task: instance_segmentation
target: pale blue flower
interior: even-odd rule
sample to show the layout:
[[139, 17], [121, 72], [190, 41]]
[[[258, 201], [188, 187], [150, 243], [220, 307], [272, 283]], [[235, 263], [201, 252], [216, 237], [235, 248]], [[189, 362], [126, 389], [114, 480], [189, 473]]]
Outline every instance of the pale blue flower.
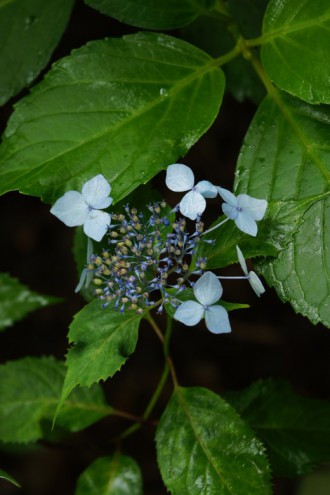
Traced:
[[180, 212], [185, 216], [193, 220], [203, 213], [206, 207], [206, 203], [205, 198], [213, 198], [217, 196], [217, 188], [208, 181], [205, 180], [201, 181], [194, 185], [195, 181], [194, 175], [192, 171], [188, 166], [181, 164], [173, 164], [168, 166], [166, 176], [166, 184], [169, 189], [175, 192], [180, 192], [189, 191], [182, 199], [179, 204]]
[[255, 237], [257, 234], [258, 229], [256, 221], [260, 221], [264, 217], [266, 210], [268, 204], [266, 200], [254, 198], [246, 194], [239, 194], [237, 197], [229, 191], [220, 187], [217, 187], [219, 194], [225, 202], [222, 205], [222, 209], [225, 215], [230, 219], [234, 220], [237, 227], [243, 232]]
[[109, 195], [112, 187], [101, 173], [85, 183], [82, 188], [82, 192], [72, 191], [68, 191], [60, 198], [56, 202], [50, 211], [53, 214], [68, 226], [71, 227], [83, 225], [83, 229], [86, 235], [96, 241], [100, 241], [105, 234], [111, 221], [111, 217], [109, 213], [104, 212], [99, 210], [109, 207], [112, 203], [112, 199]]
[[227, 310], [219, 305], [214, 304], [221, 298], [223, 290], [220, 282], [214, 273], [210, 272], [205, 272], [194, 285], [194, 294], [198, 302], [191, 300], [183, 302], [177, 309], [174, 315], [175, 319], [188, 326], [193, 326], [200, 322], [204, 316], [207, 329], [215, 334], [231, 332], [229, 319]]
[[254, 291], [258, 297], [265, 292], [265, 289], [261, 281], [254, 271], [248, 271], [248, 269], [242, 252], [238, 246], [236, 246], [237, 254], [239, 263], [251, 286]]

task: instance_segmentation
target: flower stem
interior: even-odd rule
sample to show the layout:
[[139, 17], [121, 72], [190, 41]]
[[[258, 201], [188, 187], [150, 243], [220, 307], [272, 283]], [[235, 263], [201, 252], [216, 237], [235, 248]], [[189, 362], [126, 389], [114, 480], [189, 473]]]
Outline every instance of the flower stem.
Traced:
[[205, 235], [213, 231], [224, 224], [226, 222], [230, 219], [227, 216], [227, 218], [223, 220], [223, 221], [211, 228], [203, 232], [201, 235]]

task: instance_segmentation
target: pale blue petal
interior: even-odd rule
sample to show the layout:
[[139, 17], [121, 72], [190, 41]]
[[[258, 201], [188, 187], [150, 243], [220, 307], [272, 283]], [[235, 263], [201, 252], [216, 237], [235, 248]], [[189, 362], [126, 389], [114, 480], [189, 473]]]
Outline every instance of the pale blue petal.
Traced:
[[252, 288], [258, 297], [265, 292], [265, 289], [261, 281], [254, 271], [250, 271], [249, 274], [249, 282]]
[[210, 332], [215, 334], [224, 333], [231, 333], [231, 328], [229, 320], [228, 313], [224, 307], [218, 305], [214, 305], [206, 310], [205, 315], [205, 320], [206, 326]]
[[166, 174], [166, 177], [165, 181], [168, 188], [173, 191], [177, 192], [181, 192], [189, 190], [193, 188], [194, 184], [194, 175], [192, 171], [188, 166], [181, 164], [173, 164], [168, 166]]
[[225, 189], [218, 186], [217, 185], [217, 189], [220, 195], [225, 202], [232, 206], [237, 207], [238, 205], [237, 199], [235, 195], [228, 190]]
[[205, 272], [198, 280], [195, 284], [193, 290], [196, 298], [202, 305], [207, 306], [211, 305], [218, 301], [221, 297], [223, 291], [222, 286], [219, 280], [213, 272]]
[[204, 308], [198, 303], [194, 301], [189, 300], [182, 303], [177, 309], [174, 315], [174, 319], [179, 321], [188, 326], [193, 326], [199, 323], [203, 317], [204, 313]]
[[256, 222], [249, 214], [245, 214], [244, 212], [240, 212], [235, 220], [235, 222], [236, 226], [243, 232], [255, 237], [257, 234], [258, 228]]
[[214, 198], [218, 195], [218, 190], [216, 186], [214, 186], [211, 182], [204, 180], [199, 182], [195, 185], [195, 190], [202, 194], [204, 198]]
[[111, 218], [109, 214], [105, 212], [98, 210], [92, 210], [89, 214], [87, 219], [84, 224], [83, 228], [86, 235], [96, 241], [101, 241], [101, 240], [107, 231], [108, 227], [111, 222]]
[[248, 269], [242, 252], [239, 247], [239, 246], [236, 245], [237, 254], [239, 263], [245, 275], [248, 276]]
[[245, 194], [241, 194], [237, 196], [239, 208], [240, 206], [246, 214], [247, 213], [255, 220], [260, 220], [264, 217], [268, 204], [266, 200], [261, 199], [257, 199]]
[[197, 217], [197, 215], [201, 215], [204, 211], [206, 207], [206, 202], [203, 196], [199, 192], [195, 191], [189, 191], [182, 199], [179, 205], [180, 207], [180, 212], [185, 216], [194, 221]]
[[99, 209], [109, 207], [112, 201], [112, 199], [108, 197], [111, 191], [111, 187], [109, 183], [102, 174], [98, 174], [98, 175], [91, 179], [85, 183], [82, 189], [82, 195], [87, 204], [93, 208]]
[[238, 211], [236, 207], [228, 204], [227, 203], [223, 203], [222, 206], [223, 213], [230, 219], [235, 220], [237, 217], [239, 212]]
[[75, 191], [67, 191], [64, 195], [57, 200], [51, 209], [50, 212], [62, 221], [66, 225], [70, 227], [78, 226], [83, 224], [86, 220], [88, 216], [89, 212], [88, 206], [79, 192]]

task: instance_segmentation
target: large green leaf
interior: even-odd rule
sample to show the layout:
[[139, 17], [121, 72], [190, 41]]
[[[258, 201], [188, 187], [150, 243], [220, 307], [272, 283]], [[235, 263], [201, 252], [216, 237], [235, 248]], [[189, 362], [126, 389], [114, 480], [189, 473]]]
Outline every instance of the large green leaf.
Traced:
[[207, 54], [187, 43], [168, 36], [150, 33], [142, 33], [118, 39], [109, 39], [90, 43], [55, 64], [44, 80], [33, 89], [31, 95], [21, 100], [9, 122], [0, 151], [0, 194], [17, 188], [24, 193], [40, 196], [46, 201], [52, 202], [69, 189], [79, 189], [85, 180], [99, 173], [103, 173], [113, 186], [111, 195], [117, 201], [187, 151], [209, 127], [217, 115], [224, 88], [224, 76]]
[[137, 464], [132, 458], [119, 453], [112, 456], [100, 458], [91, 464], [79, 477], [76, 490], [74, 495], [142, 495], [142, 479], [140, 470]]
[[25, 86], [31, 83], [47, 63], [65, 28], [75, 0], [0, 0], [0, 7], [0, 105], [4, 104], [10, 97], [15, 95]]
[[10, 475], [1, 469], [0, 470], [0, 478], [3, 479], [4, 479], [18, 487], [20, 487], [19, 483]]
[[263, 26], [262, 48], [261, 53], [263, 63], [271, 79], [282, 89], [310, 103], [330, 103], [330, 91], [329, 78], [330, 68], [329, 45], [330, 15], [330, 4], [328, 0], [271, 0], [265, 14]]
[[208, 12], [215, 5], [215, 0], [164, 0], [160, 1], [150, 0], [84, 0], [87, 4], [103, 13], [108, 15], [128, 24], [143, 28], [163, 30], [166, 29], [174, 29], [190, 23], [197, 17]]
[[260, 107], [247, 133], [238, 163], [236, 184], [239, 192], [247, 192], [253, 196], [266, 198], [270, 200], [306, 200], [306, 210], [301, 212], [301, 224], [291, 243], [281, 252], [276, 260], [268, 259], [259, 266], [269, 285], [273, 285], [282, 299], [291, 303], [295, 310], [308, 317], [314, 323], [321, 322], [330, 327], [330, 200], [328, 195], [330, 178], [330, 157], [329, 138], [330, 108], [323, 106], [315, 107], [281, 94], [277, 95], [276, 102], [267, 97]]
[[221, 398], [209, 390], [201, 388], [177, 388], [162, 416], [156, 435], [157, 457], [164, 483], [173, 495], [205, 495], [209, 494], [226, 495], [266, 495], [272, 493], [269, 481], [269, 469], [263, 446], [250, 429], [239, 417], [233, 408]]
[[14, 278], [2, 273], [0, 276], [0, 331], [11, 325], [16, 321], [22, 319], [25, 315], [34, 310], [59, 301], [59, 299], [52, 297], [42, 295], [29, 290], [26, 286], [20, 283]]
[[[4, 442], [16, 442], [23, 443], [35, 441], [43, 436], [41, 421], [46, 419], [49, 423], [49, 429], [59, 400], [65, 374], [65, 368], [64, 363], [56, 361], [53, 357], [46, 357], [38, 358], [29, 357], [18, 360], [0, 366], [0, 440]], [[101, 388], [96, 386], [92, 389], [79, 389], [73, 392], [63, 405], [62, 411], [58, 417], [57, 424], [71, 431], [76, 431], [86, 427], [103, 417], [110, 414], [112, 410], [105, 402]]]
[[258, 434], [266, 446], [272, 469], [276, 474], [284, 476], [295, 476], [303, 474], [309, 471], [318, 464], [330, 461], [330, 405], [329, 401], [316, 400], [295, 394], [290, 385], [282, 381], [265, 380], [254, 383], [246, 390], [229, 394], [225, 397], [240, 414]]
[[94, 383], [104, 380], [114, 375], [126, 361], [129, 356], [134, 352], [138, 336], [138, 328], [142, 316], [130, 310], [124, 313], [110, 308], [102, 308], [101, 300], [97, 299], [84, 307], [75, 317], [68, 334], [69, 342], [74, 345], [70, 348], [67, 357], [67, 373], [64, 384], [58, 412], [62, 406], [63, 402], [73, 389], [78, 386], [90, 386]]

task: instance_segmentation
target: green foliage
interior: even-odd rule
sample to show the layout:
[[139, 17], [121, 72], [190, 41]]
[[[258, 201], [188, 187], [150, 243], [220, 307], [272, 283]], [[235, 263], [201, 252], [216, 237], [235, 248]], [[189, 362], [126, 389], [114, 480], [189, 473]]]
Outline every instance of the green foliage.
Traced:
[[222, 495], [245, 495], [249, 493], [264, 495], [271, 493], [268, 464], [262, 445], [249, 428], [238, 416], [233, 408], [221, 398], [209, 390], [201, 388], [176, 388], [172, 397], [161, 419], [156, 435], [157, 457], [164, 483], [173, 495], [187, 494], [192, 495], [204, 495], [212, 493]]
[[0, 470], [0, 478], [6, 480], [14, 485], [18, 487], [20, 487], [19, 483], [10, 475], [1, 469]]
[[[42, 421], [48, 421], [48, 430], [53, 418], [60, 396], [65, 374], [65, 365], [51, 357], [38, 358], [28, 357], [0, 366], [0, 441], [4, 442], [19, 443], [33, 442], [43, 437]], [[77, 431], [86, 427], [107, 415], [111, 414], [111, 409], [105, 402], [102, 390], [96, 386], [92, 389], [79, 389], [73, 392], [67, 399], [57, 420], [58, 425], [70, 431]]]
[[330, 113], [328, 107], [315, 107], [281, 94], [276, 96], [276, 100], [266, 98], [255, 115], [245, 139], [238, 162], [236, 188], [238, 192], [247, 192], [253, 196], [266, 198], [270, 201], [300, 199], [306, 200], [306, 208], [300, 211], [299, 229], [293, 239], [275, 260], [269, 259], [260, 265], [260, 270], [269, 284], [274, 286], [281, 298], [290, 302], [296, 310], [309, 317], [313, 323], [321, 322], [330, 327], [329, 275], [330, 271], [330, 230], [329, 201], [328, 192], [330, 174], [329, 161], [330, 154], [328, 145]]
[[209, 9], [213, 7], [216, 0], [180, 0], [180, 3], [176, 0], [162, 0], [160, 3], [153, 0], [130, 0], [128, 3], [127, 0], [84, 0], [87, 4], [101, 12], [131, 25], [143, 28], [164, 30], [169, 29], [174, 29], [188, 24], [201, 14], [207, 14]]
[[273, 380], [263, 380], [255, 383], [243, 391], [228, 394], [226, 398], [237, 410], [245, 421], [254, 429], [266, 446], [271, 465], [275, 474], [285, 476], [294, 476], [303, 474], [309, 471], [318, 464], [330, 461], [330, 401], [322, 401], [300, 396], [294, 393], [290, 385], [286, 382]]
[[271, 0], [265, 14], [263, 25], [263, 42], [261, 54], [262, 61], [271, 79], [282, 89], [310, 103], [330, 103], [329, 74], [330, 70], [329, 49], [330, 7], [328, 0], [303, 1], [299, 0]]
[[112, 456], [100, 458], [91, 464], [79, 477], [75, 494], [76, 495], [142, 495], [142, 481], [140, 469], [135, 461], [129, 457], [118, 453]]
[[31, 83], [48, 62], [52, 53], [61, 37], [68, 21], [74, 1], [70, 0], [17, 0], [3, 0], [0, 4], [0, 44], [1, 48], [0, 67], [0, 105], [4, 104], [9, 98], [15, 95], [27, 85]]
[[113, 376], [121, 367], [133, 352], [137, 343], [138, 331], [141, 316], [133, 312], [122, 313], [109, 307], [103, 309], [100, 300], [96, 299], [84, 307], [75, 317], [68, 334], [69, 341], [72, 345], [69, 350], [66, 363], [68, 368], [64, 383], [58, 412], [62, 406], [64, 401], [76, 386], [90, 386], [95, 383]]
[[46, 202], [52, 202], [69, 189], [79, 190], [86, 180], [99, 173], [103, 173], [113, 186], [112, 195], [117, 202], [140, 184], [147, 181], [167, 164], [186, 152], [210, 126], [217, 114], [224, 89], [223, 71], [212, 64], [212, 60], [208, 55], [187, 43], [168, 36], [149, 33], [141, 33], [122, 38], [91, 42], [55, 64], [43, 81], [32, 90], [31, 95], [21, 100], [8, 124], [0, 151], [0, 194], [10, 190], [18, 189], [22, 192], [43, 197]]
[[14, 278], [6, 274], [0, 274], [0, 331], [1, 331], [10, 326], [16, 321], [21, 320], [26, 315], [36, 309], [55, 303], [59, 301], [57, 298], [41, 295], [29, 290], [27, 287], [19, 282]]

